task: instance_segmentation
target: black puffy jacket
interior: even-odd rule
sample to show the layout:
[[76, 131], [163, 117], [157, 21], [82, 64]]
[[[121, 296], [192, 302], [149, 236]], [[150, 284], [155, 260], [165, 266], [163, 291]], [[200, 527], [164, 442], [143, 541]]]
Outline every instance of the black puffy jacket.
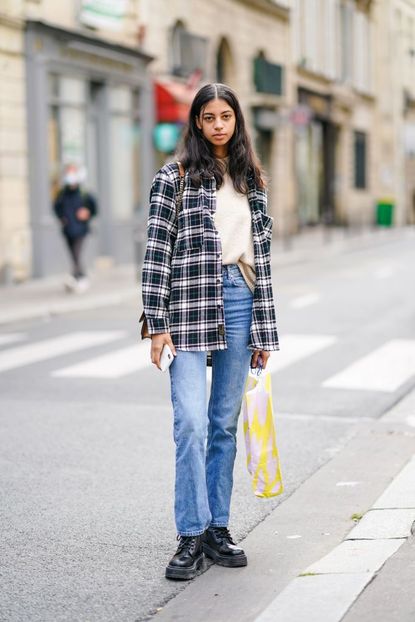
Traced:
[[87, 221], [82, 221], [77, 218], [77, 211], [82, 207], [88, 208], [92, 219], [97, 213], [97, 206], [94, 197], [88, 193], [83, 191], [78, 187], [73, 189], [66, 186], [59, 192], [54, 204], [54, 212], [61, 222], [64, 234], [71, 238], [82, 237], [88, 234], [89, 230], [89, 225], [90, 219]]

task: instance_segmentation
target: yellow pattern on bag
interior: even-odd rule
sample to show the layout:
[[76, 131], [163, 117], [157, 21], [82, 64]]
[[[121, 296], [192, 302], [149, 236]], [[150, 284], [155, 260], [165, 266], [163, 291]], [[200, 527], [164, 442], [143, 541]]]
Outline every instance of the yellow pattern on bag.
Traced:
[[255, 495], [259, 497], [272, 497], [281, 494], [284, 490], [283, 485], [273, 417], [273, 411], [271, 381], [271, 374], [263, 370], [259, 376], [250, 372], [246, 384], [243, 405], [244, 433], [247, 455], [247, 466], [252, 479], [252, 484]]

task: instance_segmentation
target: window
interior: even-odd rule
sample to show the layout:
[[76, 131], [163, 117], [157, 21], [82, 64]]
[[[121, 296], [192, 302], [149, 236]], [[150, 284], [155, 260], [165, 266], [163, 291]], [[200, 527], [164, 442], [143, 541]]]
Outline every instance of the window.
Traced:
[[206, 73], [207, 45], [208, 41], [206, 38], [195, 35], [187, 31], [182, 22], [177, 22], [171, 34], [171, 55], [172, 63], [171, 70], [174, 75], [186, 78], [190, 76], [195, 72], [200, 71], [203, 77]]
[[137, 209], [140, 201], [140, 183], [138, 173], [140, 169], [139, 155], [140, 141], [140, 127], [138, 111], [138, 94], [127, 86], [121, 85], [110, 87], [109, 92], [110, 124], [110, 164], [112, 176], [111, 181], [111, 196], [112, 212], [118, 221], [128, 220]]
[[367, 185], [367, 136], [365, 132], [355, 131], [354, 134], [354, 187], [360, 189], [365, 189]]
[[370, 90], [370, 48], [371, 40], [370, 23], [367, 14], [357, 11], [354, 16], [354, 63], [353, 80], [354, 86], [362, 91], [369, 92]]
[[266, 60], [262, 51], [254, 61], [254, 83], [257, 92], [269, 93], [277, 95], [282, 95], [283, 91], [283, 67], [280, 65], [272, 63]]
[[174, 75], [180, 75], [180, 73], [182, 62], [182, 49], [181, 42], [183, 34], [185, 31], [185, 27], [183, 23], [179, 21], [175, 25], [172, 31], [171, 38], [171, 70]]
[[217, 82], [222, 83], [231, 84], [234, 74], [233, 62], [232, 55], [229, 45], [226, 39], [222, 39], [218, 48], [216, 60], [216, 78]]
[[65, 75], [49, 74], [48, 78], [49, 84], [48, 148], [49, 154], [49, 180], [51, 197], [55, 196], [57, 191], [60, 186], [63, 167], [68, 164], [75, 163], [82, 166], [86, 165], [86, 130], [87, 118], [86, 114], [87, 94], [87, 84], [85, 80], [77, 77]]
[[347, 82], [351, 80], [352, 76], [352, 62], [354, 45], [353, 47], [353, 8], [348, 4], [342, 4], [340, 7], [341, 42], [341, 69], [340, 73], [342, 81]]

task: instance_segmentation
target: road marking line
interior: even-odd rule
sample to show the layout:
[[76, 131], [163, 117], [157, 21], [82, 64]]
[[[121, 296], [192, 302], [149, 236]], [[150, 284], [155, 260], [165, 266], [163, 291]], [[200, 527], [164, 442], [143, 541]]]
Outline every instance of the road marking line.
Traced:
[[22, 341], [25, 339], [26, 335], [22, 333], [10, 333], [6, 334], [1, 334], [0, 337], [0, 346], [6, 345], [17, 342]]
[[369, 354], [359, 359], [339, 373], [323, 382], [323, 386], [329, 388], [365, 390], [393, 392], [415, 374], [415, 340], [403, 339], [394, 339]]
[[151, 341], [114, 351], [78, 364], [57, 370], [51, 374], [55, 377], [75, 377], [116, 379], [121, 377], [151, 366], [150, 351]]
[[374, 274], [375, 278], [379, 279], [380, 280], [390, 278], [395, 273], [395, 269], [390, 266], [384, 266], [377, 269]]
[[[267, 364], [267, 369], [271, 374], [281, 370], [336, 343], [338, 339], [334, 336], [323, 335], [297, 334], [289, 334], [282, 337], [281, 342], [281, 350], [276, 352], [272, 352]], [[207, 381], [209, 385], [211, 382], [211, 368], [208, 368]]]
[[361, 483], [358, 481], [340, 481], [336, 483], [337, 488], [338, 487], [353, 487]]
[[272, 353], [268, 361], [267, 368], [272, 374], [283, 369], [332, 345], [337, 342], [337, 337], [325, 335], [314, 335], [306, 334], [304, 335], [296, 334], [286, 335], [281, 338], [281, 351]]
[[90, 332], [76, 332], [34, 343], [10, 349], [0, 353], [0, 372], [9, 370], [39, 362], [73, 352], [108, 343], [122, 338], [126, 336], [125, 331], [92, 331]]
[[301, 309], [312, 305], [317, 303], [320, 299], [320, 295], [316, 293], [312, 293], [303, 295], [293, 299], [290, 303], [290, 307], [294, 309]]
[[291, 413], [277, 412], [275, 417], [280, 418], [286, 419], [301, 420], [318, 420], [325, 421], [342, 423], [346, 424], [353, 423], [364, 423], [368, 422], [373, 421], [373, 417], [361, 416], [348, 416], [332, 415], [328, 415], [309, 413]]

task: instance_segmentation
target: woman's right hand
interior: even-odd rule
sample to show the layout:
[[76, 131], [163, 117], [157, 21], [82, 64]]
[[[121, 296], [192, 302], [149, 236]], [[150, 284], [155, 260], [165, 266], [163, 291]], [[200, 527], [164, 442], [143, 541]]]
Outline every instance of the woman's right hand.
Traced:
[[159, 370], [160, 368], [160, 358], [163, 347], [166, 343], [169, 346], [174, 356], [176, 356], [176, 350], [174, 346], [171, 338], [170, 333], [151, 334], [151, 341], [152, 339], [151, 348], [151, 359], [152, 363], [156, 365]]
[[88, 221], [90, 218], [91, 214], [87, 207], [81, 207], [77, 210], [76, 215], [77, 219], [83, 222]]

